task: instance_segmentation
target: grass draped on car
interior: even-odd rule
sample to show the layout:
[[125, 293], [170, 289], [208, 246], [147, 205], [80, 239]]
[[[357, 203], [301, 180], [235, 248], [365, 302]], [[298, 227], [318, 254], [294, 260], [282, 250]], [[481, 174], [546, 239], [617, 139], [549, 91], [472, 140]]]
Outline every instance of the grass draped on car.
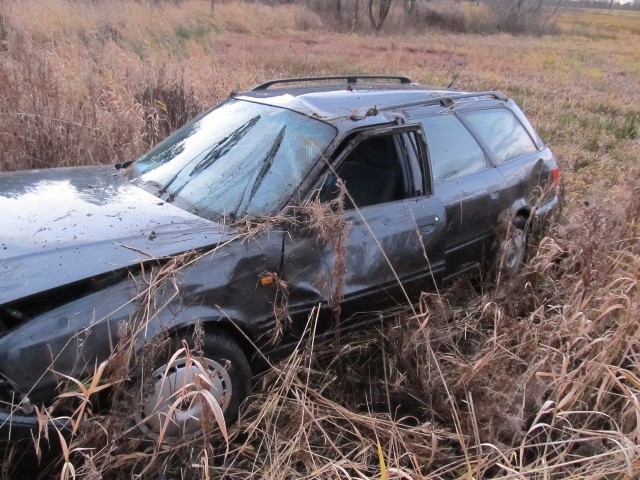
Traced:
[[[425, 84], [446, 85], [454, 78], [458, 87], [481, 90], [498, 87], [517, 100], [562, 161], [566, 203], [562, 222], [554, 236], [542, 239], [531, 254], [523, 276], [513, 283], [492, 284], [462, 280], [439, 295], [427, 295], [417, 308], [374, 332], [350, 334], [338, 344], [306, 345], [257, 379], [252, 399], [229, 432], [229, 447], [216, 436], [212, 443], [195, 441], [168, 449], [137, 442], [126, 428], [110, 428], [121, 421], [119, 411], [108, 417], [89, 407], [77, 435], [69, 440], [69, 460], [79, 478], [129, 478], [137, 472], [168, 477], [324, 478], [328, 476], [385, 478], [552, 477], [636, 478], [638, 471], [638, 325], [638, 209], [637, 132], [638, 16], [632, 12], [567, 9], [557, 19], [563, 35], [536, 37], [500, 35], [453, 35], [431, 29], [406, 35], [399, 28], [379, 36], [334, 32], [303, 6], [217, 1], [211, 17], [210, 2], [135, 2], [106, 0], [96, 3], [27, 1], [0, 5], [0, 137], [2, 170], [125, 161], [142, 154], [163, 129], [163, 105], [193, 114], [263, 78], [343, 72], [401, 72]], [[100, 384], [130, 378], [124, 371], [104, 377]], [[174, 101], [183, 91], [189, 97], [184, 108]], [[482, 12], [483, 6], [463, 5], [464, 12]], [[15, 456], [8, 455], [2, 467], [8, 471]], [[51, 477], [60, 478], [61, 464], [51, 470]], [[123, 435], [104, 436], [104, 426]], [[160, 98], [146, 97], [150, 87]]]

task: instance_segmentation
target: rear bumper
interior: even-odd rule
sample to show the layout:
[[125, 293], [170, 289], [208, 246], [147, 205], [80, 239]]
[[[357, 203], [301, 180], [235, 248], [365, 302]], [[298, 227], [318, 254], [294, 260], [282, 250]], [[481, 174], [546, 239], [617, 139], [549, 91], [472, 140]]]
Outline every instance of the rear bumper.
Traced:
[[534, 234], [541, 235], [545, 233], [548, 226], [560, 215], [562, 207], [562, 201], [560, 195], [555, 195], [545, 202], [537, 206], [533, 212], [533, 223], [532, 225]]
[[543, 204], [536, 208], [535, 213], [536, 216], [542, 219], [548, 218], [551, 214], [560, 209], [560, 200], [559, 196], [555, 195], [549, 200]]
[[558, 219], [562, 209], [562, 200], [559, 195], [555, 195], [535, 208], [532, 213], [530, 227], [529, 225], [530, 231], [535, 237], [539, 239], [546, 235], [549, 227], [551, 225]]

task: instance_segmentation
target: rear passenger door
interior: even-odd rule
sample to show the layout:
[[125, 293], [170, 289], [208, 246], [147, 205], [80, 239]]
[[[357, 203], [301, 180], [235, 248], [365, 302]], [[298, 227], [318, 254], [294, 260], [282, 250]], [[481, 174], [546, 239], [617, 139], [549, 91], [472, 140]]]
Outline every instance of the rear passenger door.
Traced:
[[420, 119], [427, 137], [427, 144], [434, 177], [435, 193], [445, 204], [448, 219], [446, 236], [445, 257], [448, 274], [456, 273], [476, 266], [491, 248], [499, 215], [504, 207], [503, 191], [505, 182], [504, 176], [498, 169], [493, 167], [483, 149], [469, 131], [455, 114], [448, 112]]
[[466, 112], [461, 116], [469, 126], [476, 134], [491, 156], [494, 162], [507, 180], [503, 194], [505, 201], [505, 208], [512, 208], [517, 210], [523, 208], [531, 209], [537, 204], [542, 194], [538, 187], [549, 177], [554, 164], [550, 150], [543, 148], [539, 149], [534, 140], [511, 110], [504, 108], [493, 108]]

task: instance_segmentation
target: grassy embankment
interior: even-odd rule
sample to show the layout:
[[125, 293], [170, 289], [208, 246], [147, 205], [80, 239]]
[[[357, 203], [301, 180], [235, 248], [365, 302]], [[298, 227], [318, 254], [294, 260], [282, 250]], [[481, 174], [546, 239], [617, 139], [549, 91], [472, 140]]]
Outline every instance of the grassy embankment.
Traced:
[[0, 170], [117, 162], [135, 157], [180, 123], [232, 92], [274, 77], [352, 73], [403, 73], [424, 84], [446, 85], [456, 73], [458, 89], [500, 89], [516, 99], [555, 151], [562, 165], [566, 194], [564, 216], [554, 235], [541, 241], [522, 278], [512, 284], [475, 287], [463, 282], [439, 295], [426, 295], [417, 315], [404, 314], [378, 332], [343, 338], [340, 345], [317, 347], [312, 357], [304, 350], [259, 379], [255, 391], [238, 424], [230, 429], [229, 447], [197, 444], [172, 451], [138, 452], [125, 440], [89, 442], [85, 435], [72, 440], [71, 450], [99, 444], [102, 448], [70, 457], [79, 475], [92, 474], [126, 478], [148, 465], [177, 476], [264, 478], [602, 478], [607, 475], [636, 479], [640, 471], [640, 340], [639, 141], [640, 16], [636, 13], [570, 11], [561, 16], [562, 35], [539, 37], [442, 33], [365, 35], [332, 32], [317, 15], [297, 6], [272, 7], [218, 2], [212, 17], [208, 1], [188, 1], [181, 4], [114, 1], [0, 1]]

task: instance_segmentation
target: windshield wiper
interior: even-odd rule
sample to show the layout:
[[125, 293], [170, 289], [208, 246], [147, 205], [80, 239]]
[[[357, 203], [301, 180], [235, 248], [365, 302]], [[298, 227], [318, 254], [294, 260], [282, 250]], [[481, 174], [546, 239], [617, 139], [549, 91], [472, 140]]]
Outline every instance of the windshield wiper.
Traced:
[[[286, 126], [283, 126], [263, 160], [261, 168], [255, 176], [255, 180], [252, 182], [248, 182], [236, 204], [234, 210], [236, 213], [240, 211], [242, 206], [246, 207], [257, 192], [265, 177], [272, 165], [276, 155], [282, 143], [286, 130]], [[247, 197], [247, 191], [250, 185], [252, 185], [248, 198]]]
[[250, 202], [261, 185], [266, 175], [271, 168], [276, 155], [282, 143], [286, 130], [286, 126], [283, 126], [264, 160], [261, 168], [257, 175], [249, 196], [247, 203], [251, 203]]
[[[193, 169], [188, 175], [192, 177], [202, 172], [212, 165], [217, 160], [228, 153], [246, 134], [260, 119], [260, 115], [257, 115], [229, 135], [213, 145], [209, 152], [205, 156]], [[163, 195], [167, 192], [169, 187], [176, 181], [182, 172], [194, 161], [190, 160], [186, 165], [179, 169], [175, 175], [171, 178], [159, 192], [159, 195]], [[189, 182], [191, 180], [186, 180], [178, 187], [173, 192], [174, 197], [180, 193]]]
[[233, 147], [239, 143], [253, 126], [260, 120], [261, 116], [257, 115], [251, 119], [217, 144], [209, 153], [205, 158], [198, 163], [189, 174], [190, 177], [198, 174], [209, 167], [217, 160], [227, 154]]

